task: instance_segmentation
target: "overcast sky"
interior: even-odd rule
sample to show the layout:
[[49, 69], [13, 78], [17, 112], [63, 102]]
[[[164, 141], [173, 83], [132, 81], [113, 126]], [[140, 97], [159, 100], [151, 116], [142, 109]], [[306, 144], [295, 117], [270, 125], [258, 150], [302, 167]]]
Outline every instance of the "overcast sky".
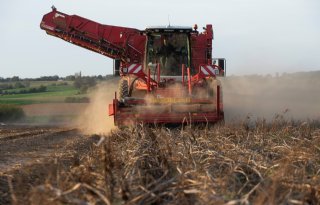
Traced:
[[154, 25], [168, 25], [168, 15], [172, 25], [191, 26], [196, 23], [200, 28], [208, 24], [213, 24], [215, 35], [213, 53], [214, 57], [225, 57], [227, 61], [227, 71], [228, 75], [234, 74], [238, 75], [245, 74], [271, 74], [289, 72], [320, 70], [320, 0], [198, 0], [194, 1], [178, 0], [138, 0], [134, 1], [130, 0], [113, 1], [109, 0], [54, 0], [1, 0], [0, 24], [1, 28], [0, 37], [0, 77], [18, 76], [23, 77], [36, 77], [48, 75], [66, 76], [81, 71], [85, 75], [112, 74], [112, 60], [103, 56], [45, 34], [39, 27], [43, 15], [51, 11], [50, 7], [54, 5], [59, 11], [69, 14], [76, 14], [101, 23], [143, 29], [147, 26]]

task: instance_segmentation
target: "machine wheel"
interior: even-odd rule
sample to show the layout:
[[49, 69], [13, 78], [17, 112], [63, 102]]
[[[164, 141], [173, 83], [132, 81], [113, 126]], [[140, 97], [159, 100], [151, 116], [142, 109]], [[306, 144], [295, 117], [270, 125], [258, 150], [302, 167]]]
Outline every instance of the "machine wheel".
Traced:
[[121, 79], [119, 83], [118, 94], [119, 92], [119, 97], [120, 101], [124, 101], [122, 100], [126, 97], [129, 97], [129, 92], [128, 81], [125, 79]]

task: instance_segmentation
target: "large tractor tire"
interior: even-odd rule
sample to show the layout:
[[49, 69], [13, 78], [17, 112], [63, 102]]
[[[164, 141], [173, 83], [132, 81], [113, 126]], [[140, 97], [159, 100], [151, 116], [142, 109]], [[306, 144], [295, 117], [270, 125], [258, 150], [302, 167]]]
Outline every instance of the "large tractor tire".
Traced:
[[123, 101], [125, 97], [129, 97], [129, 90], [128, 81], [125, 79], [121, 79], [119, 83], [118, 92], [120, 101]]

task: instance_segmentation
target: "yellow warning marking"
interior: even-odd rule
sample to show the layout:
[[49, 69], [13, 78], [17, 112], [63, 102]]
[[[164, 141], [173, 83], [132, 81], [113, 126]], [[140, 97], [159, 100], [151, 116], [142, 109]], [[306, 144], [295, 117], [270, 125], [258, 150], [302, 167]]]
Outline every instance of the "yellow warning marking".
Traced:
[[159, 104], [177, 104], [190, 103], [191, 101], [191, 99], [189, 98], [152, 98], [151, 100], [150, 98], [150, 103]]

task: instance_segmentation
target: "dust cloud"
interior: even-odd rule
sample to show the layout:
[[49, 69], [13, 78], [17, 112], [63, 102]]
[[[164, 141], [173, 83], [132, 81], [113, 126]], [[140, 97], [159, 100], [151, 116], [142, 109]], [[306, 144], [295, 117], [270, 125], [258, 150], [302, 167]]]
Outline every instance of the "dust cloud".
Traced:
[[320, 75], [319, 71], [315, 72], [309, 72], [289, 74], [284, 74], [280, 76], [246, 76], [233, 76], [222, 79], [225, 117], [227, 122], [241, 120], [248, 116], [252, 119], [263, 119], [270, 120], [274, 119], [276, 115], [282, 115], [285, 119], [304, 120], [320, 120], [320, 83], [319, 79]]
[[[288, 74], [283, 74], [280, 76], [272, 76], [268, 75], [264, 76], [255, 75], [247, 76], [231, 76], [221, 79], [223, 94], [223, 102], [226, 122], [235, 122], [243, 120], [250, 116], [251, 119], [265, 119], [270, 121], [278, 115], [282, 115], [285, 119], [304, 120], [320, 120], [320, 71], [310, 72]], [[84, 133], [89, 134], [100, 134], [107, 133], [114, 128], [113, 117], [108, 117], [108, 105], [114, 97], [114, 93], [118, 87], [118, 78], [114, 78], [98, 86], [96, 90], [92, 92], [90, 99], [91, 101], [79, 118], [79, 124]], [[185, 93], [176, 94], [173, 88], [171, 95], [181, 97]], [[144, 111], [155, 110], [153, 106], [144, 107]], [[166, 106], [157, 111], [162, 112], [166, 111]], [[179, 108], [177, 111], [183, 110], [183, 107]]]
[[86, 134], [105, 134], [115, 127], [114, 125], [113, 116], [109, 117], [108, 112], [108, 105], [111, 104], [114, 97], [115, 92], [118, 88], [118, 82], [119, 78], [113, 78], [105, 82], [100, 84], [91, 92], [90, 96], [90, 103], [77, 120], [78, 121], [78, 125], [81, 131]]

